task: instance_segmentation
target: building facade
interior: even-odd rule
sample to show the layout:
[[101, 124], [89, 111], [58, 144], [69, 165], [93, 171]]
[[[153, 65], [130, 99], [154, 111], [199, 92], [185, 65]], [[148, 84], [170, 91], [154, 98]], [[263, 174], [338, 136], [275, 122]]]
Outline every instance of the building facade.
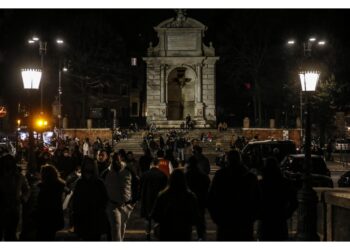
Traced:
[[215, 74], [216, 76], [215, 64], [219, 58], [215, 56], [215, 50], [212, 45], [206, 46], [203, 42], [204, 34], [207, 28], [205, 25], [194, 19], [186, 17], [184, 10], [177, 10], [177, 16], [164, 21], [154, 28], [157, 33], [159, 41], [156, 46], [150, 45], [147, 52], [147, 57], [143, 58], [147, 65], [146, 74], [146, 114], [148, 123], [154, 123], [159, 127], [167, 128], [174, 127], [178, 127], [184, 120], [187, 115], [190, 115], [194, 121], [196, 127], [212, 127], [216, 125], [216, 87]]

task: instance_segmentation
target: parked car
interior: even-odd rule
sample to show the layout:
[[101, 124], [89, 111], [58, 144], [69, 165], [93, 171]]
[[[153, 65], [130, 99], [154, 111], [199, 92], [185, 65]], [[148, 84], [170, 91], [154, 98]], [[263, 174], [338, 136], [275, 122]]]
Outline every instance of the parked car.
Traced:
[[[302, 182], [303, 168], [305, 156], [304, 154], [293, 154], [285, 157], [280, 166], [282, 173], [284, 177], [290, 180], [294, 183], [296, 187], [300, 188], [302, 186]], [[312, 187], [333, 187], [333, 182], [331, 178], [330, 179], [331, 174], [329, 170], [323, 157], [316, 155], [311, 155], [311, 165]]]
[[345, 172], [339, 179], [338, 182], [338, 186], [341, 187], [350, 187], [350, 171]]
[[349, 138], [347, 139], [337, 139], [335, 142], [335, 150], [336, 152], [343, 151], [349, 152], [350, 150], [350, 140]]
[[290, 140], [266, 140], [262, 141], [254, 141], [250, 142], [243, 148], [242, 153], [242, 157], [243, 161], [249, 169], [255, 168], [259, 168], [261, 166], [263, 159], [272, 156], [276, 157], [279, 162], [283, 160], [286, 155], [292, 154], [296, 154], [296, 146], [294, 142]]

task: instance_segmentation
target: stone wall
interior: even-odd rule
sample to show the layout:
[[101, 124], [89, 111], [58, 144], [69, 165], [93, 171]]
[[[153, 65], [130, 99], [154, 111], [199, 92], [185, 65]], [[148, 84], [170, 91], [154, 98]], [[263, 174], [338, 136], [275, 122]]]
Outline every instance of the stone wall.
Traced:
[[75, 138], [77, 137], [81, 141], [88, 137], [89, 139], [94, 141], [97, 137], [101, 138], [102, 142], [104, 140], [111, 140], [112, 134], [111, 130], [109, 129], [63, 129], [62, 131], [64, 136], [67, 136], [71, 138]]

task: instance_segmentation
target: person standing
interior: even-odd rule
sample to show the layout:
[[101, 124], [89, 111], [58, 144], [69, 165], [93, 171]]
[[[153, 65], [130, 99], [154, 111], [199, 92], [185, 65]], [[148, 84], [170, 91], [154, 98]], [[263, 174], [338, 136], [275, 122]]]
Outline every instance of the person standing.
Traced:
[[187, 114], [186, 119], [186, 127], [188, 130], [191, 129], [191, 118], [190, 114]]
[[151, 150], [150, 152], [149, 148], [144, 148], [144, 153], [139, 159], [139, 169], [140, 167], [141, 176], [150, 169], [150, 165], [152, 161], [153, 157], [152, 159]]
[[106, 188], [109, 200], [107, 204], [107, 215], [110, 227], [111, 233], [111, 239], [114, 241], [122, 241], [124, 238], [127, 220], [129, 219], [130, 215], [133, 210], [134, 206], [131, 202], [132, 198], [132, 174], [130, 170], [128, 170], [126, 160], [126, 154], [124, 150], [119, 150], [118, 153], [113, 155], [112, 163], [111, 168], [108, 168], [105, 173], [102, 174]]
[[159, 225], [159, 240], [164, 241], [190, 241], [192, 237], [192, 227], [197, 224], [198, 219], [198, 210], [197, 199], [194, 193], [188, 189], [184, 172], [180, 169], [175, 169], [170, 176], [167, 188], [160, 193], [157, 198], [153, 209], [151, 213], [151, 218], [155, 220]]
[[205, 210], [207, 206], [208, 190], [209, 190], [210, 180], [209, 176], [201, 172], [198, 168], [196, 158], [193, 156], [191, 156], [188, 161], [187, 168], [185, 174], [187, 183], [189, 188], [196, 196], [198, 200], [198, 221], [196, 225], [197, 230], [197, 234], [198, 240], [206, 240], [206, 227], [205, 214]]
[[98, 174], [100, 175], [109, 167], [110, 163], [110, 156], [106, 150], [103, 149], [98, 151], [97, 160]]
[[83, 162], [81, 170], [82, 174], [81, 178], [77, 182], [74, 190], [73, 199], [73, 217], [75, 233], [84, 241], [97, 241], [101, 239], [101, 235], [107, 232], [108, 225], [106, 209], [108, 198], [106, 189], [102, 180], [98, 178], [97, 168], [93, 159], [89, 158], [85, 158]]
[[264, 241], [288, 241], [288, 232], [287, 219], [290, 218], [297, 207], [298, 203], [295, 189], [294, 189], [289, 181], [283, 177], [276, 158], [270, 157], [265, 160], [263, 168], [261, 169], [262, 173], [262, 179], [259, 183], [261, 188], [262, 198], [262, 203], [260, 217], [261, 223], [260, 225], [259, 240]]
[[59, 170], [60, 174], [61, 177], [65, 180], [70, 173], [74, 172], [75, 168], [72, 158], [70, 155], [69, 150], [70, 149], [66, 147], [63, 149], [63, 153], [57, 160], [57, 169]]
[[29, 185], [26, 178], [17, 171], [17, 168], [15, 158], [9, 154], [0, 157], [0, 242], [3, 238], [6, 241], [13, 241], [17, 240], [16, 231], [18, 224], [20, 216], [20, 207], [22, 202], [26, 202], [28, 199], [30, 194]]
[[217, 241], [249, 241], [253, 240], [253, 225], [256, 219], [257, 220], [260, 207], [261, 196], [257, 178], [254, 174], [250, 173], [241, 162], [240, 152], [231, 149], [226, 155], [227, 166], [220, 169], [216, 172], [209, 190], [208, 201], [208, 209], [212, 219], [217, 226]]
[[186, 143], [185, 138], [181, 137], [179, 137], [176, 142], [178, 154], [178, 159], [183, 161], [184, 159], [185, 161], [185, 152], [184, 154]]
[[193, 154], [196, 159], [197, 163], [197, 165], [200, 171], [205, 174], [208, 175], [210, 174], [210, 164], [208, 158], [203, 155], [202, 152], [202, 147], [196, 145], [194, 146], [193, 147]]
[[91, 147], [90, 145], [89, 138], [85, 138], [85, 140], [83, 144], [83, 156], [85, 157], [90, 155], [91, 150], [90, 146]]
[[42, 241], [54, 241], [56, 232], [64, 227], [63, 208], [62, 209], [63, 198], [62, 200], [65, 184], [65, 182], [60, 178], [59, 173], [56, 168], [52, 165], [44, 165], [41, 169], [41, 183], [38, 184], [39, 188], [38, 201], [38, 205], [36, 213], [37, 223], [38, 228], [37, 235], [37, 240]]
[[160, 149], [157, 153], [157, 157], [159, 161], [159, 169], [168, 177], [171, 173], [173, 171], [173, 167], [171, 161], [164, 158], [164, 152], [161, 150]]
[[160, 191], [166, 187], [168, 179], [166, 175], [159, 169], [159, 161], [160, 160], [156, 159], [152, 162], [150, 170], [144, 173], [144, 174], [141, 178], [140, 182], [141, 190], [141, 197], [140, 201], [141, 201], [140, 205], [141, 205], [140, 211], [141, 213], [141, 217], [145, 219], [147, 223], [146, 235], [148, 240], [150, 240], [150, 235], [151, 231], [152, 223], [150, 216], [153, 207], [156, 199]]

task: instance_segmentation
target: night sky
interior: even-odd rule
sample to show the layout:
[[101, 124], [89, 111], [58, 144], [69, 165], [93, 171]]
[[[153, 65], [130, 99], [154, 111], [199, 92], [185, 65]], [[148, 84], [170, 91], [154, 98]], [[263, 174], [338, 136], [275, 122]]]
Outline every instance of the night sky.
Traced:
[[[47, 106], [54, 100], [54, 95], [57, 91], [57, 73], [55, 67], [57, 52], [53, 43], [56, 37], [62, 37], [66, 43], [66, 54], [78, 49], [79, 39], [91, 39], [85, 34], [83, 38], [75, 32], [75, 23], [87, 23], [93, 25], [96, 21], [101, 25], [98, 40], [95, 36], [90, 42], [103, 41], [108, 38], [111, 32], [117, 33], [125, 49], [117, 59], [126, 62], [133, 56], [141, 57], [146, 55], [147, 48], [150, 41], [157, 45], [157, 38], [153, 28], [164, 20], [175, 16], [175, 12], [171, 9], [104, 9], [94, 10], [62, 9], [36, 10], [32, 9], [16, 10], [0, 10], [0, 28], [1, 32], [0, 47], [0, 96], [13, 112], [17, 104], [29, 96], [23, 89], [19, 70], [30, 63], [34, 64], [39, 62], [38, 48], [32, 48], [26, 43], [32, 34], [36, 34], [49, 42], [47, 55], [45, 61], [48, 70], [44, 98]], [[335, 55], [329, 65], [328, 72], [334, 72], [337, 78], [347, 82], [349, 52], [349, 10], [311, 10], [289, 9], [278, 10], [230, 9], [187, 9], [187, 16], [197, 19], [208, 27], [204, 41], [208, 44], [212, 41], [217, 55], [221, 58], [217, 65], [217, 95], [220, 100], [217, 104], [225, 108], [230, 101], [225, 101], [226, 97], [224, 87], [229, 81], [228, 74], [234, 66], [234, 53], [230, 49], [230, 44], [237, 43], [244, 32], [252, 33], [250, 43], [254, 40], [254, 33], [248, 29], [256, 22], [258, 16], [259, 24], [257, 32], [268, 31], [269, 55], [273, 55], [276, 68], [279, 72], [274, 72], [272, 64], [270, 69], [266, 69], [266, 78], [280, 83], [287, 81], [288, 76], [285, 69], [278, 68], [283, 63], [288, 67], [288, 60], [282, 60], [285, 56], [285, 41], [292, 37], [302, 40], [314, 34], [328, 41], [331, 52]], [[248, 75], [246, 80], [241, 76], [235, 85], [251, 81]], [[231, 26], [235, 27], [233, 33], [229, 31]], [[104, 32], [103, 28], [108, 26]], [[342, 50], [333, 51], [339, 48]], [[275, 74], [279, 79], [274, 78]]]

